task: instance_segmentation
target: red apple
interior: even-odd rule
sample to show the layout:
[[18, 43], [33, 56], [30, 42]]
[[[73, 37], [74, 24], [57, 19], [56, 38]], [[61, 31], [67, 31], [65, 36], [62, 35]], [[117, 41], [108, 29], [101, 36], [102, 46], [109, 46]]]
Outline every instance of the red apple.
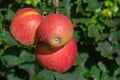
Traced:
[[41, 22], [42, 18], [41, 14], [38, 13], [35, 9], [31, 8], [22, 8], [24, 9], [20, 9], [14, 16], [11, 23], [10, 27], [10, 31], [14, 38], [20, 43], [25, 46], [29, 46], [35, 43], [37, 39], [36, 32], [37, 29]]
[[41, 23], [39, 28], [38, 29], [38, 36], [42, 42], [49, 44], [51, 46], [56, 48], [57, 46], [57, 48], [62, 46], [64, 45], [72, 38], [74, 30], [73, 27], [72, 23], [69, 18], [61, 14], [49, 14], [49, 15], [45, 17], [45, 18]]
[[76, 57], [77, 49], [77, 45], [75, 40], [73, 39], [75, 38], [71, 38], [71, 40], [65, 45], [58, 49], [55, 49], [51, 50], [53, 49], [46, 44], [42, 43], [41, 43], [36, 46], [35, 52], [38, 62], [44, 66], [45, 67], [51, 70], [56, 71], [62, 73], [67, 71], [74, 63]]

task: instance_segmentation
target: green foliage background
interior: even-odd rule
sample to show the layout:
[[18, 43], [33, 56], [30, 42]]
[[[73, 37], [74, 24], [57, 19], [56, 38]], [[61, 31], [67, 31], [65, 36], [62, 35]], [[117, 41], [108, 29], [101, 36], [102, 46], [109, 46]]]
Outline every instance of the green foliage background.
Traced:
[[54, 6], [52, 0], [0, 0], [0, 80], [120, 80], [120, 0], [60, 0], [60, 13], [65, 15], [69, 17], [72, 21], [75, 28], [74, 36], [77, 42], [78, 48], [78, 52], [76, 60], [73, 66], [66, 72], [62, 74], [51, 71], [46, 69], [41, 66], [40, 65], [37, 61], [34, 54], [34, 46], [30, 47], [27, 48], [22, 46], [15, 41], [11, 35], [9, 29], [10, 23], [15, 13], [20, 9], [26, 7], [32, 7], [42, 14], [48, 14], [55, 11]]

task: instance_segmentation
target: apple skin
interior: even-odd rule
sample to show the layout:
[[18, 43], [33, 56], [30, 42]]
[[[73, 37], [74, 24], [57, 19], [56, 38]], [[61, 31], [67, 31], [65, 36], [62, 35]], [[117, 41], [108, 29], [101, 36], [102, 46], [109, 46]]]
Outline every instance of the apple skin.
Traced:
[[55, 13], [57, 14], [50, 14], [43, 19], [39, 27], [38, 28], [38, 36], [42, 42], [46, 43], [55, 48], [56, 48], [60, 47], [64, 45], [72, 38], [74, 30], [73, 25], [69, 18], [68, 17], [63, 15], [64, 14], [59, 14]]
[[31, 8], [24, 8], [22, 9], [21, 9], [18, 11], [17, 12], [14, 16], [11, 22], [10, 27], [10, 31], [14, 38], [21, 44], [25, 46], [29, 46], [35, 43], [36, 41], [37, 43], [38, 38], [36, 33], [37, 29], [40, 24], [42, 20], [42, 18], [41, 14], [38, 13], [35, 9]]
[[57, 49], [54, 49], [48, 46], [47, 44], [41, 43], [37, 45], [35, 51], [36, 57], [39, 63], [46, 68], [60, 73], [66, 72], [74, 63], [76, 57], [77, 51], [77, 46], [76, 42], [74, 38], [70, 38], [72, 39], [65, 45]]

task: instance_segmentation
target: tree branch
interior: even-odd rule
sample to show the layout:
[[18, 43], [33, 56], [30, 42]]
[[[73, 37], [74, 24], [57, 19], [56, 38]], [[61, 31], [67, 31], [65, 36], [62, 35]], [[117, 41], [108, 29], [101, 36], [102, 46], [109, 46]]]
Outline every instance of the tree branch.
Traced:
[[53, 3], [55, 7], [55, 13], [59, 13], [59, 0], [53, 0]]

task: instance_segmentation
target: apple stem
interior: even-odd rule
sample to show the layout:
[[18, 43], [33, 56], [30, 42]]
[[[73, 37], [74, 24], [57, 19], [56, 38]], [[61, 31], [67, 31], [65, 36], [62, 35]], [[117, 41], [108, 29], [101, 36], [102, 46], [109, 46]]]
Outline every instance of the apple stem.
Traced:
[[55, 13], [59, 13], [59, 0], [53, 0], [53, 4], [55, 5]]

